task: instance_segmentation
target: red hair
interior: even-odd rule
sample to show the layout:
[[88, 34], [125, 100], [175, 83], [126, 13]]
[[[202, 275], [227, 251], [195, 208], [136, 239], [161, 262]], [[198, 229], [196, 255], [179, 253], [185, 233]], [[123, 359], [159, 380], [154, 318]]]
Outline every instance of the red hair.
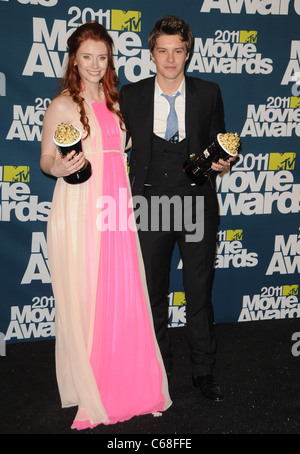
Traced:
[[101, 80], [101, 82], [104, 92], [107, 108], [119, 117], [120, 124], [122, 127], [123, 120], [120, 111], [115, 108], [116, 103], [119, 101], [119, 93], [116, 87], [118, 80], [113, 61], [113, 41], [105, 27], [98, 23], [93, 21], [90, 21], [77, 28], [69, 38], [67, 42], [69, 50], [69, 58], [65, 75], [64, 75], [62, 83], [64, 90], [68, 90], [74, 101], [79, 105], [80, 119], [87, 134], [86, 137], [90, 134], [90, 128], [84, 105], [84, 99], [81, 95], [82, 88], [82, 83], [81, 78], [78, 72], [77, 66], [74, 65], [76, 54], [81, 44], [85, 41], [89, 39], [97, 41], [101, 41], [105, 43], [108, 51], [108, 65], [105, 74]]

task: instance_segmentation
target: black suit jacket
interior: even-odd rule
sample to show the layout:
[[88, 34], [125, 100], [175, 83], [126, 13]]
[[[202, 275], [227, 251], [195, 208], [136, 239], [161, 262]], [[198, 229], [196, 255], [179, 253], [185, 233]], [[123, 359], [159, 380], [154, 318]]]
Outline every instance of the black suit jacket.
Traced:
[[[120, 105], [126, 126], [132, 138], [132, 147], [130, 161], [130, 178], [133, 195], [142, 194], [148, 171], [151, 157], [153, 130], [154, 100], [155, 76], [136, 83], [123, 86], [120, 93]], [[214, 83], [191, 77], [186, 76], [186, 131], [187, 149], [188, 155], [193, 154], [197, 155], [206, 148], [216, 137], [218, 133], [225, 132], [224, 114], [222, 97], [218, 85]]]

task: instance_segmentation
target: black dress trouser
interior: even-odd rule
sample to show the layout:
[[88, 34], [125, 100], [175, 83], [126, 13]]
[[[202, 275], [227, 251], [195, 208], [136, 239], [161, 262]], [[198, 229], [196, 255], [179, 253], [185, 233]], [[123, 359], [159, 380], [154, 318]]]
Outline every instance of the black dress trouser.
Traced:
[[[216, 193], [211, 182], [207, 182], [204, 186], [188, 186], [180, 192], [176, 188], [176, 195], [180, 194], [183, 201], [185, 196], [193, 196], [193, 204], [196, 204], [196, 197], [204, 197], [204, 236], [202, 241], [192, 242], [186, 242], [186, 232], [183, 225], [182, 230], [172, 228], [167, 231], [160, 229], [156, 231], [149, 229], [139, 231], [139, 235], [143, 257], [156, 335], [162, 355], [167, 373], [171, 372], [173, 358], [168, 332], [168, 297], [171, 262], [175, 244], [177, 241], [183, 265], [183, 283], [186, 300], [186, 312], [187, 336], [191, 351], [191, 360], [192, 374], [196, 376], [211, 374], [216, 360], [216, 342], [214, 330], [214, 317], [211, 296], [211, 290], [213, 278], [218, 222], [218, 207]], [[175, 193], [166, 189], [152, 187], [145, 190], [145, 196], [148, 202], [148, 219], [151, 220], [151, 197], [161, 195], [172, 197]]]

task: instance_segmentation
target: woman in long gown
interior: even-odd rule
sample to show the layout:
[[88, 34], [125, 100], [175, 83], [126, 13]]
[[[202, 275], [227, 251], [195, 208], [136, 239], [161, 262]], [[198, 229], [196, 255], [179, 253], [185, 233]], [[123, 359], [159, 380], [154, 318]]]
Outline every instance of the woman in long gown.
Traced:
[[[118, 109], [118, 93], [115, 87], [117, 79], [113, 64], [112, 40], [104, 27], [92, 21], [79, 27], [68, 40], [69, 58], [62, 93], [53, 100], [45, 114], [42, 139], [41, 166], [43, 171], [57, 178], [48, 225], [47, 238], [49, 263], [56, 308], [56, 372], [62, 407], [79, 406], [72, 427], [79, 430], [93, 427], [101, 423], [110, 424], [129, 419], [133, 416], [164, 411], [171, 405], [166, 375], [159, 349], [155, 337], [143, 265], [131, 209], [125, 149], [125, 132], [122, 128], [122, 119]], [[72, 125], [81, 131], [83, 152], [75, 156], [73, 150], [63, 159], [54, 145], [53, 136], [59, 123]], [[92, 176], [85, 182], [78, 184], [69, 184], [63, 178], [84, 167], [85, 158], [91, 162]]]

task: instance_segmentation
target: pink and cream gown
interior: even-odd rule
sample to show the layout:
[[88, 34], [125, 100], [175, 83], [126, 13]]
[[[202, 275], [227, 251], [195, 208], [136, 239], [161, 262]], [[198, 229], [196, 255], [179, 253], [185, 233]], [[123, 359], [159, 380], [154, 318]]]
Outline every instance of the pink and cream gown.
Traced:
[[[130, 202], [131, 195], [128, 181], [126, 156], [124, 152], [125, 134], [120, 128], [118, 119], [108, 110], [105, 103], [88, 103], [91, 134], [83, 143], [84, 154], [91, 163], [93, 175], [86, 183], [72, 185], [59, 178], [55, 187], [47, 231], [49, 263], [56, 308], [56, 372], [62, 407], [78, 406], [78, 412], [71, 428], [79, 429], [90, 428], [102, 423], [111, 424], [129, 419], [134, 416], [165, 411], [171, 404], [166, 375], [154, 331], [142, 260]], [[82, 126], [79, 117], [73, 119], [72, 124], [82, 130]]]

